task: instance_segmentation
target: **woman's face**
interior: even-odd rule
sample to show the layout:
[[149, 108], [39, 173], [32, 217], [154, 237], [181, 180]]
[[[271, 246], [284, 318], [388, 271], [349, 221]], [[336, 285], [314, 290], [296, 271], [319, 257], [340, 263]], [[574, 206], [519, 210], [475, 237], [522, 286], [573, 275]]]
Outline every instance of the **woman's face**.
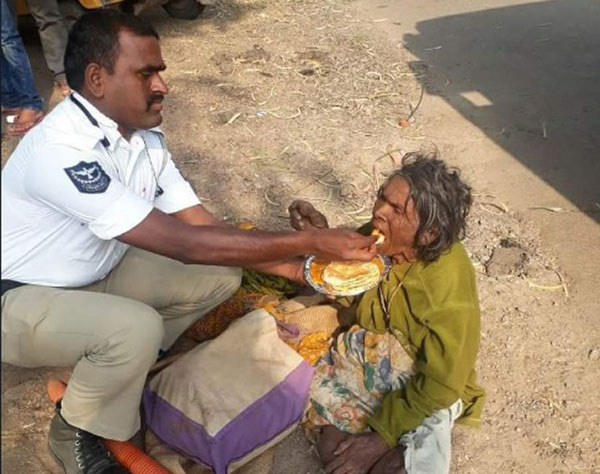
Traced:
[[419, 226], [419, 217], [413, 200], [410, 195], [410, 185], [403, 177], [394, 177], [379, 189], [378, 197], [374, 205], [372, 222], [374, 228], [378, 229], [385, 237], [385, 241], [380, 247], [380, 253], [390, 256], [398, 263], [416, 258], [415, 236]]

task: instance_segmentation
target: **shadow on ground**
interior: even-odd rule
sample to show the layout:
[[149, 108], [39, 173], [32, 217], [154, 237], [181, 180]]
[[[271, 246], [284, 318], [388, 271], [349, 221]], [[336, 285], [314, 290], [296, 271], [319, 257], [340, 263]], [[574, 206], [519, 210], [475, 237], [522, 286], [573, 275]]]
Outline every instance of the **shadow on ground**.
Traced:
[[589, 212], [590, 217], [600, 221], [599, 209], [594, 205], [600, 201], [600, 3], [596, 0], [556, 0], [494, 9], [433, 19], [417, 23], [418, 35], [408, 34], [404, 37], [405, 44], [412, 54], [424, 61], [412, 62], [412, 69], [419, 74], [428, 68], [424, 85], [428, 93], [440, 96], [483, 131], [495, 142], [578, 207]]

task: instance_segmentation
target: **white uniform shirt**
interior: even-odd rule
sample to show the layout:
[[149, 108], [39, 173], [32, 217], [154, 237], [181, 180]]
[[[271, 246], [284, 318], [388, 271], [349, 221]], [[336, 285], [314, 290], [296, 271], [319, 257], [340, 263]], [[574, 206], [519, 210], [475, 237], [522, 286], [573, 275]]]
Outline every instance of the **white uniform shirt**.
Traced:
[[[166, 213], [174, 213], [200, 203], [188, 182], [181, 176], [165, 146], [161, 130], [137, 130], [128, 142], [119, 134], [116, 123], [101, 113], [81, 96], [74, 95], [99, 123], [99, 127], [92, 125], [81, 110], [69, 99], [64, 100], [37, 126], [25, 136], [9, 159], [2, 173], [1, 223], [2, 227], [2, 278], [32, 284], [63, 287], [76, 287], [86, 285], [104, 278], [120, 261], [129, 246], [114, 239], [144, 221], [154, 207]], [[100, 142], [105, 136], [108, 140], [110, 154]], [[164, 193], [156, 197], [157, 185]]]

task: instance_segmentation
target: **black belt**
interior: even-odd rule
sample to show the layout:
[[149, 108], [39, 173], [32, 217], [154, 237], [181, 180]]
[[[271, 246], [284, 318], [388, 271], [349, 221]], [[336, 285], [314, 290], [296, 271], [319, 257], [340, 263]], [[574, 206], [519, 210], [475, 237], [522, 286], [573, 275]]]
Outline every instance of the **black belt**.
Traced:
[[0, 292], [0, 296], [2, 296], [8, 291], [25, 285], [27, 284], [11, 280], [6, 280], [2, 279], [1, 281]]

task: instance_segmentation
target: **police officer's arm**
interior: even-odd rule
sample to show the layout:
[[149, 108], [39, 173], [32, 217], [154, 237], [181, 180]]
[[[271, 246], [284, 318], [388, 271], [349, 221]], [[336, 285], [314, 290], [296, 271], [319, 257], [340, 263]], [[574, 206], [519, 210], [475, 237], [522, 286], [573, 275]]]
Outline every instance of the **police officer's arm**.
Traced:
[[137, 225], [116, 238], [122, 242], [187, 263], [245, 266], [263, 262], [282, 260], [311, 253], [328, 260], [345, 259], [369, 260], [375, 256], [376, 250], [374, 245], [375, 237], [364, 237], [349, 229], [313, 230], [302, 232], [286, 232], [244, 231], [231, 226], [213, 225], [198, 226], [189, 224], [175, 217], [154, 209]]
[[220, 220], [211, 213], [202, 205], [198, 204], [177, 212], [170, 214], [173, 216], [182, 221], [192, 225], [202, 226], [204, 225], [223, 226], [227, 224]]
[[[261, 272], [284, 277], [298, 282], [305, 283], [303, 272], [304, 262], [302, 258], [293, 258], [284, 260], [253, 264], [246, 266]], [[228, 225], [217, 218], [205, 208], [199, 204], [172, 214], [171, 215], [182, 221], [192, 225], [203, 226], [209, 225], [222, 226]]]
[[[295, 257], [283, 260], [251, 264], [246, 265], [246, 268], [250, 268], [265, 273], [280, 276], [305, 284], [304, 271], [304, 259]], [[196, 205], [172, 214], [171, 215], [189, 224], [196, 225], [207, 225], [226, 226], [227, 224], [217, 218], [205, 208], [201, 205]]]
[[[178, 219], [186, 223], [197, 226], [228, 226], [225, 222], [221, 221], [200, 204], [193, 203], [198, 200], [190, 186], [183, 178], [170, 158], [166, 167], [160, 178], [160, 186], [166, 191], [155, 204], [163, 205], [163, 210]], [[303, 268], [303, 259], [295, 257], [281, 260], [249, 264], [243, 266], [265, 273], [282, 276], [305, 284]], [[174, 205], [165, 205], [165, 198], [172, 197], [168, 200], [169, 204], [174, 201], [173, 194], [183, 200]], [[176, 187], [176, 192], [172, 193], [173, 187]]]
[[[194, 263], [244, 266], [262, 262], [281, 260], [309, 253], [314, 253], [326, 259], [358, 259], [367, 260], [375, 256], [374, 238], [367, 238], [349, 230], [340, 230], [283, 233], [261, 232], [248, 232], [228, 226], [208, 225], [204, 226], [192, 225], [166, 213], [175, 212], [198, 204], [197, 197], [182, 199], [183, 194], [192, 195], [190, 190], [185, 191], [181, 186], [159, 182], [165, 189], [153, 205], [124, 185], [114, 173], [93, 155], [88, 157], [75, 148], [49, 145], [45, 147], [47, 153], [36, 155], [25, 171], [25, 188], [33, 199], [78, 221], [99, 238], [105, 240], [116, 238], [128, 244], [185, 262]], [[190, 202], [190, 206], [182, 206], [183, 201]], [[54, 160], [48, 160], [46, 156], [55, 156]]]

